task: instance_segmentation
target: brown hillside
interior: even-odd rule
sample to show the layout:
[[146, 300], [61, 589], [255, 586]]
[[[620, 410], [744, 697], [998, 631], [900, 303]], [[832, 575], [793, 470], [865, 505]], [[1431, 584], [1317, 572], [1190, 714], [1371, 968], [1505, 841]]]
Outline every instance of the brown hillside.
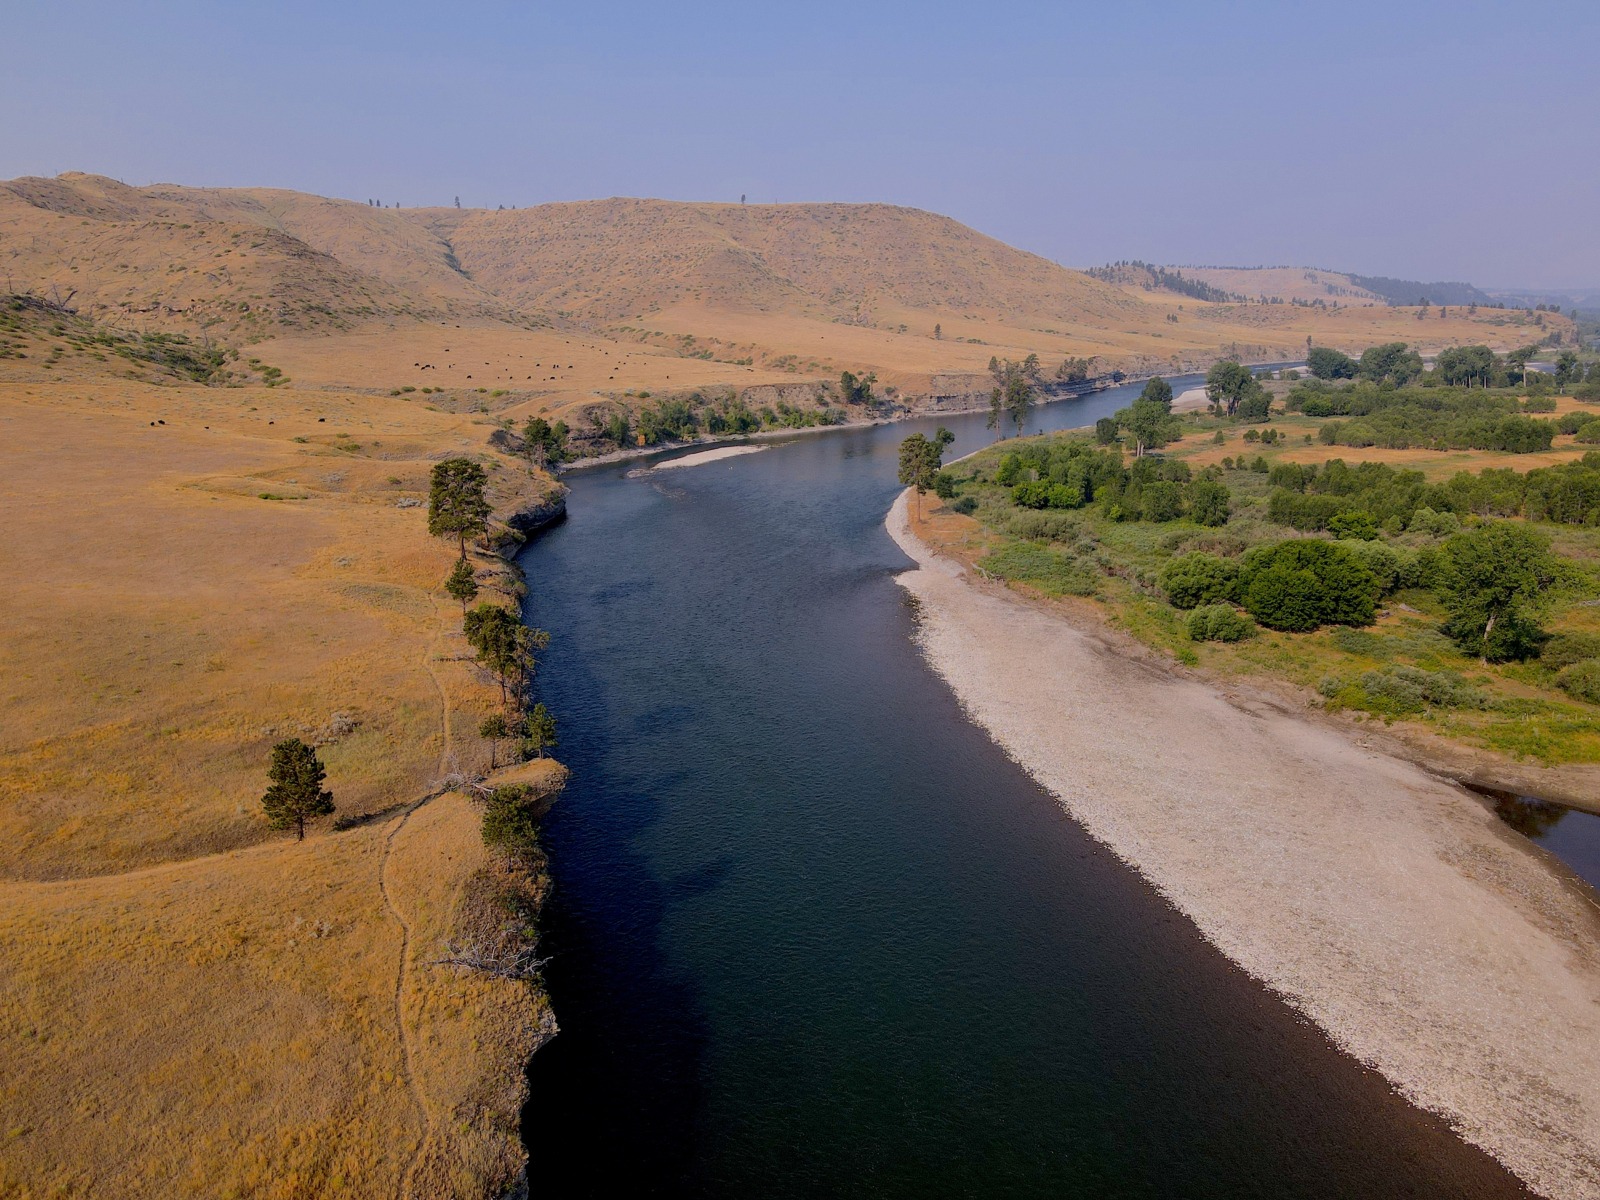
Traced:
[[[497, 410], [583, 414], [605, 405], [635, 407], [644, 393], [805, 385], [809, 393], [844, 370], [872, 372], [901, 398], [982, 392], [989, 358], [1039, 355], [1048, 370], [1069, 356], [1094, 356], [1100, 369], [1167, 373], [1204, 368], [1222, 356], [1278, 362], [1303, 355], [1308, 340], [1352, 351], [1398, 338], [1428, 350], [1478, 340], [1502, 350], [1530, 339], [1514, 318], [1451, 309], [1447, 320], [1418, 321], [1413, 311], [1383, 307], [1217, 304], [1091, 279], [929, 212], [883, 205], [812, 204], [753, 206], [619, 199], [545, 205], [523, 210], [392, 209], [274, 189], [134, 188], [99, 176], [68, 174], [0, 183], [0, 281], [11, 291], [67, 299], [82, 312], [124, 329], [180, 331], [237, 346], [267, 343], [250, 352], [309, 386], [449, 389], [452, 404], [488, 393]], [[1230, 292], [1259, 293], [1256, 283], [1219, 279]], [[1551, 318], [1539, 334], [1564, 333], [1562, 318]]]
[[768, 312], [781, 308], [869, 324], [879, 306], [1013, 318], [1141, 322], [1140, 303], [1097, 281], [978, 233], [950, 219], [918, 210], [882, 205], [806, 204], [759, 206], [611, 199], [552, 205], [511, 212], [419, 213], [417, 217], [449, 235], [463, 266], [473, 278], [519, 307], [546, 307], [597, 320], [628, 320], [688, 299], [728, 308]]

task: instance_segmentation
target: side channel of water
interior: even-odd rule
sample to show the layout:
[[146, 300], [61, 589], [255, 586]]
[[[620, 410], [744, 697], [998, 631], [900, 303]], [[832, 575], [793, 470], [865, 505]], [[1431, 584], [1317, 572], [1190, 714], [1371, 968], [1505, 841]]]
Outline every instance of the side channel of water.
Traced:
[[[1217, 953], [1145, 883], [1096, 844], [972, 723], [914, 648], [915, 616], [892, 576], [910, 565], [883, 531], [902, 437], [945, 423], [964, 454], [991, 439], [981, 415], [829, 433], [689, 469], [629, 477], [636, 463], [574, 475], [569, 519], [528, 548], [529, 619], [553, 633], [539, 688], [561, 723], [561, 752], [574, 777], [545, 828], [557, 888], [546, 915], [549, 983], [563, 1032], [534, 1060], [524, 1125], [536, 1195], [737, 1197], [1510, 1196], [1523, 1191], [1499, 1166], [1410, 1105]], [[1041, 408], [1033, 426], [1081, 426], [1127, 403], [1135, 388]]]

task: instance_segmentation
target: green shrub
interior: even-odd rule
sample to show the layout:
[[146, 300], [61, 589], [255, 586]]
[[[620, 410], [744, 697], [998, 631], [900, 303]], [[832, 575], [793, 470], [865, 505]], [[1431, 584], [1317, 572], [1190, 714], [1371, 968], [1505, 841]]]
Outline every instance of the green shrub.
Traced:
[[1024, 509], [1010, 513], [1004, 524], [1004, 531], [1015, 537], [1037, 540], [1055, 541], [1068, 539], [1076, 533], [1077, 523], [1075, 518], [1061, 512]]
[[1541, 650], [1539, 661], [1550, 669], [1559, 670], [1587, 659], [1600, 659], [1600, 634], [1585, 632], [1558, 632], [1550, 637]]
[[1328, 521], [1327, 528], [1336, 538], [1370, 541], [1378, 536], [1378, 522], [1372, 513], [1357, 509], [1348, 509], [1334, 514]]
[[1146, 484], [1140, 493], [1140, 506], [1142, 518], [1147, 521], [1158, 523], [1174, 520], [1182, 515], [1182, 490], [1176, 482], [1162, 480]]
[[1186, 629], [1189, 637], [1195, 641], [1215, 641], [1232, 643], [1254, 635], [1257, 629], [1256, 623], [1249, 617], [1224, 604], [1209, 604], [1194, 609], [1187, 618]]
[[1410, 531], [1423, 533], [1437, 537], [1447, 537], [1461, 530], [1461, 519], [1453, 512], [1437, 512], [1428, 506], [1415, 509], [1407, 526]]
[[978, 500], [974, 497], [969, 495], [956, 498], [949, 506], [954, 511], [963, 515], [972, 515], [978, 509]]
[[[1354, 541], [1346, 547], [1372, 572], [1380, 590], [1380, 595], [1386, 595], [1403, 585], [1416, 586], [1406, 581], [1408, 576], [1403, 570], [1401, 557], [1394, 549], [1379, 541]], [[1414, 556], [1409, 563], [1414, 564]]]
[[1405, 665], [1390, 665], [1366, 673], [1353, 680], [1325, 679], [1319, 684], [1319, 691], [1339, 706], [1359, 709], [1382, 715], [1402, 715], [1418, 713], [1431, 708], [1486, 708], [1488, 703], [1484, 694], [1455, 672], [1426, 670]]
[[1239, 566], [1236, 562], [1203, 552], [1194, 551], [1173, 559], [1163, 570], [1159, 581], [1161, 587], [1175, 607], [1186, 609], [1233, 600], [1236, 596]]
[[1575, 434], [1583, 425], [1598, 419], [1594, 413], [1578, 411], [1573, 411], [1560, 416], [1557, 421], [1557, 429], [1559, 433], [1567, 435]]
[[1032, 543], [1003, 546], [980, 561], [979, 566], [1002, 578], [1031, 584], [1050, 594], [1091, 595], [1095, 589], [1095, 575], [1066, 553]]
[[1257, 548], [1245, 554], [1238, 577], [1239, 596], [1248, 612], [1262, 624], [1283, 631], [1306, 632], [1327, 624], [1367, 625], [1372, 622], [1379, 585], [1372, 572], [1351, 550], [1341, 544], [1309, 539], [1297, 539]]
[[1574, 698], [1593, 704], [1600, 704], [1600, 659], [1591, 658], [1580, 661], [1561, 669], [1557, 676], [1557, 685]]
[[538, 831], [540, 821], [545, 814], [553, 797], [520, 785], [495, 789], [486, 799], [481, 831], [484, 845], [513, 854], [523, 854], [538, 850]]
[[949, 472], [941, 471], [934, 475], [932, 483], [934, 493], [940, 498], [947, 500], [954, 498], [956, 494], [956, 480]]
[[1198, 524], [1209, 527], [1219, 527], [1225, 525], [1229, 519], [1231, 506], [1231, 493], [1226, 486], [1213, 480], [1199, 479], [1190, 485], [1189, 494], [1190, 517]]

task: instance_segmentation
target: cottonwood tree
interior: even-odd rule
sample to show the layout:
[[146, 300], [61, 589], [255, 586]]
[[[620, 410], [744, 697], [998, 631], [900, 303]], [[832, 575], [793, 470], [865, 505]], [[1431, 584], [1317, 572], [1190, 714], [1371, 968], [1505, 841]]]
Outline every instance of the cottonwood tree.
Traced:
[[460, 601], [464, 617], [468, 604], [478, 596], [479, 589], [472, 566], [465, 558], [460, 558], [443, 585], [448, 595]]
[[270, 827], [275, 830], [297, 829], [297, 840], [304, 841], [306, 821], [335, 812], [332, 793], [321, 789], [326, 772], [314, 749], [297, 738], [291, 738], [274, 745], [269, 768], [270, 786], [262, 798], [262, 805]]
[[1159, 401], [1141, 396], [1130, 405], [1114, 414], [1116, 421], [1134, 443], [1136, 457], [1142, 457], [1148, 449], [1160, 449], [1180, 435], [1176, 420]]
[[943, 449], [954, 441], [954, 435], [941, 425], [931, 440], [919, 432], [901, 441], [898, 482], [915, 490], [918, 520], [922, 515], [921, 498], [929, 488], [934, 487], [934, 480], [942, 465]]
[[1438, 592], [1449, 616], [1444, 630], [1469, 653], [1476, 653], [1482, 662], [1527, 658], [1537, 651], [1545, 636], [1539, 622], [1547, 589], [1555, 580], [1556, 572], [1547, 537], [1521, 522], [1495, 521], [1446, 539], [1440, 556]]
[[1147, 381], [1141, 393], [1140, 399], [1153, 402], [1159, 404], [1165, 412], [1171, 413], [1173, 398], [1173, 391], [1170, 384], [1163, 378], [1159, 376], [1155, 376]]
[[467, 538], [486, 535], [491, 508], [486, 496], [487, 475], [479, 464], [467, 458], [453, 458], [436, 463], [431, 471], [428, 516], [428, 529], [430, 534], [441, 537], [454, 537], [458, 539], [461, 559], [465, 561]]
[[1240, 402], [1255, 388], [1259, 387], [1252, 372], [1240, 363], [1233, 360], [1223, 360], [1215, 364], [1207, 374], [1206, 390], [1209, 401], [1220, 411], [1231, 417], [1235, 414]]
[[1037, 355], [1031, 355], [1021, 363], [990, 357], [989, 370], [996, 383], [991, 393], [989, 428], [998, 428], [1002, 411], [1009, 416], [1019, 437], [1025, 426], [1029, 412], [1037, 397], [1039, 369]]

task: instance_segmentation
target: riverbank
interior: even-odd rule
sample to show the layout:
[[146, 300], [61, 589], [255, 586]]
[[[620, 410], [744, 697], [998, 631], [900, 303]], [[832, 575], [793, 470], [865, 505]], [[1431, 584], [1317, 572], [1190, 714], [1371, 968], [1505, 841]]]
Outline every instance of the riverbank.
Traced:
[[973, 580], [914, 536], [903, 494], [887, 519], [891, 536], [918, 565], [899, 580], [921, 606], [921, 648], [973, 717], [1096, 837], [1143, 874], [1225, 954], [1316, 1022], [1344, 1050], [1381, 1071], [1408, 1100], [1445, 1116], [1467, 1140], [1489, 1151], [1544, 1195], [1584, 1197], [1600, 1191], [1600, 919], [1591, 893], [1526, 846], [1475, 799], [1408, 762], [1374, 751], [1333, 726], [1311, 722], [1266, 695], [1228, 694], [1135, 653], [1103, 631], [1079, 626], [1002, 588]]

